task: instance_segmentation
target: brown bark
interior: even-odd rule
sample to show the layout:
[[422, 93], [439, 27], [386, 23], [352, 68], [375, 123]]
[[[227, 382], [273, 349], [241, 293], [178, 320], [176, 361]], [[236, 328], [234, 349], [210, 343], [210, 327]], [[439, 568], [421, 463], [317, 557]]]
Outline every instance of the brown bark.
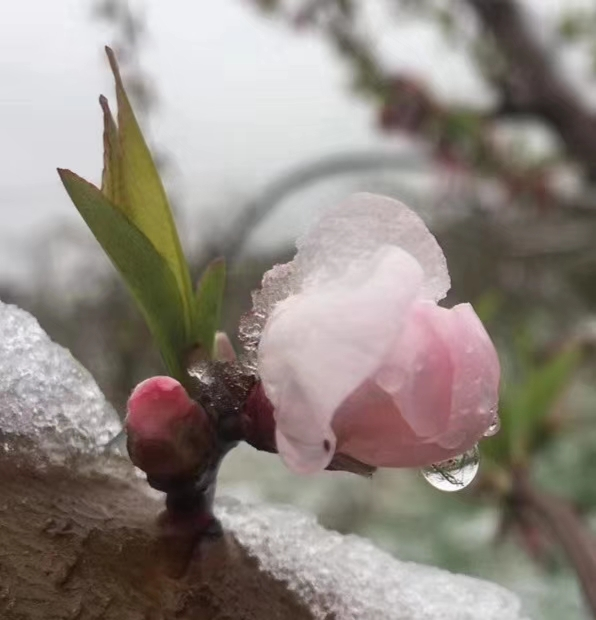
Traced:
[[[2, 456], [0, 460], [0, 617], [4, 620], [85, 620], [89, 619], [118, 620], [188, 619], [197, 620], [308, 619], [312, 616], [281, 583], [262, 572], [230, 534], [193, 545], [185, 537], [175, 535], [165, 540], [157, 524], [157, 516], [163, 508], [163, 502], [148, 495], [140, 482], [129, 476], [109, 476], [64, 466], [53, 466], [38, 470]], [[186, 573], [179, 579], [171, 577], [187, 566]]]
[[562, 139], [571, 155], [584, 165], [592, 177], [596, 177], [596, 121], [592, 111], [583, 104], [578, 96], [558, 73], [553, 63], [532, 32], [516, 0], [467, 0], [468, 4], [473, 8], [487, 32], [492, 35], [498, 47], [508, 62], [509, 68], [506, 80], [501, 84], [503, 99], [502, 112], [508, 114], [526, 114], [541, 117], [551, 125]]

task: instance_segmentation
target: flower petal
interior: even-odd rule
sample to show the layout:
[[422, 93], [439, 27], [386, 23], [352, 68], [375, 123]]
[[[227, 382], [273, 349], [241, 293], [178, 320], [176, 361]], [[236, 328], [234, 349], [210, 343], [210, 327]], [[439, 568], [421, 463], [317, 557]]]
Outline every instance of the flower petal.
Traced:
[[357, 193], [324, 214], [297, 244], [298, 252], [291, 262], [281, 265], [276, 265], [264, 275], [260, 290], [253, 292], [253, 310], [241, 319], [239, 338], [251, 356], [258, 343], [265, 323], [276, 305], [293, 294], [299, 293], [307, 283], [320, 280], [333, 280], [342, 276], [348, 267], [367, 262], [384, 245], [401, 248], [413, 256], [420, 264], [424, 273], [421, 297], [437, 301], [444, 297], [451, 285], [444, 255], [436, 240], [418, 215], [402, 203], [390, 198], [367, 193]]
[[450, 286], [450, 280], [444, 255], [436, 240], [420, 217], [403, 203], [393, 199], [368, 193], [357, 193], [324, 214], [297, 244], [298, 252], [294, 261], [302, 278], [307, 281], [313, 278], [335, 279], [345, 272], [346, 266], [361, 261], [367, 261], [381, 246], [388, 245], [398, 247], [412, 255], [424, 270], [424, 280], [421, 297], [437, 301], [444, 297]]
[[145, 438], [160, 438], [169, 433], [178, 420], [186, 416], [196, 405], [179, 382], [168, 376], [155, 376], [147, 379], [138, 384], [133, 391], [127, 403], [127, 409], [126, 426], [136, 434]]
[[423, 274], [419, 264], [407, 253], [394, 247], [384, 247], [366, 262], [353, 266], [339, 279], [321, 286], [311, 284], [299, 295], [292, 296], [277, 305], [266, 324], [259, 347], [259, 372], [266, 394], [274, 407], [277, 426], [278, 448], [291, 469], [305, 473], [320, 470], [327, 466], [335, 450], [335, 436], [330, 425], [337, 407], [368, 378], [374, 375], [392, 347], [402, 328], [401, 319], [421, 289]]
[[449, 449], [456, 447], [465, 450], [471, 447], [491, 424], [497, 412], [500, 371], [500, 365], [495, 348], [483, 325], [470, 304], [465, 303], [448, 310], [431, 304], [425, 304], [424, 311], [449, 348], [454, 371], [450, 421], [448, 431], [439, 438], [439, 443]]
[[402, 332], [394, 348], [376, 377], [376, 381], [381, 388], [393, 397], [401, 414], [414, 433], [422, 439], [435, 437], [447, 429], [451, 411], [453, 367], [449, 349], [441, 334], [437, 332], [431, 319], [424, 310], [431, 302], [415, 302], [405, 318]]
[[[497, 408], [500, 371], [496, 349], [470, 304], [462, 304], [450, 309], [441, 308], [430, 302], [415, 302], [398, 341], [398, 346], [387, 359], [374, 381], [366, 382], [342, 403], [333, 420], [332, 427], [337, 436], [338, 451], [376, 467], [410, 467], [428, 465], [457, 455], [471, 448], [481, 437], [493, 420]], [[416, 364], [420, 364], [423, 370], [420, 382], [416, 372]]]
[[370, 381], [365, 383], [342, 403], [333, 420], [332, 426], [337, 438], [337, 451], [376, 467], [421, 467], [456, 456], [459, 452], [459, 448], [449, 449], [443, 447], [434, 441], [425, 441], [420, 439], [405, 421], [393, 398], [379, 387], [375, 382]]

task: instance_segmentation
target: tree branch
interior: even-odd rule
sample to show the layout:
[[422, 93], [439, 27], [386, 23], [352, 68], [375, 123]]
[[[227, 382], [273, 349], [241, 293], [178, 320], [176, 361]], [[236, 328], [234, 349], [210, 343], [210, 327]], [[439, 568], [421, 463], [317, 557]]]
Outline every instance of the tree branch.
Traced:
[[[180, 528], [168, 533], [159, 528], [157, 518], [163, 501], [149, 497], [127, 464], [111, 464], [112, 475], [86, 472], [78, 467], [51, 466], [39, 471], [18, 461], [13, 454], [0, 455], [0, 616], [4, 620], [92, 620], [137, 620], [143, 618], [182, 618], [196, 620], [213, 620], [226, 617], [242, 620], [310, 620], [312, 615], [285, 586], [262, 571], [230, 534], [200, 542], [189, 565], [188, 554], [193, 548]], [[188, 572], [180, 578], [171, 578], [188, 566]]]
[[388, 169], [393, 170], [415, 171], [421, 168], [423, 161], [403, 153], [356, 152], [344, 154], [331, 155], [300, 166], [281, 176], [269, 184], [255, 198], [248, 201], [240, 211], [239, 215], [220, 242], [210, 247], [200, 262], [201, 265], [206, 264], [215, 257], [224, 256], [229, 260], [235, 260], [242, 250], [249, 235], [282, 201], [294, 193], [304, 189], [315, 183], [337, 176]]
[[592, 112], [581, 101], [577, 95], [557, 72], [550, 58], [536, 39], [515, 0], [466, 0], [475, 12], [485, 30], [491, 34], [508, 64], [508, 71], [501, 84], [503, 99], [502, 111], [512, 114], [526, 113], [539, 116], [552, 126], [560, 136], [571, 156], [583, 164], [591, 177], [596, 177], [596, 122]]
[[537, 489], [533, 486], [525, 472], [518, 472], [514, 482], [513, 500], [521, 513], [528, 513], [536, 518], [548, 531], [553, 538], [560, 544], [579, 579], [586, 600], [594, 618], [596, 618], [596, 540], [569, 504], [562, 499], [552, 496]]

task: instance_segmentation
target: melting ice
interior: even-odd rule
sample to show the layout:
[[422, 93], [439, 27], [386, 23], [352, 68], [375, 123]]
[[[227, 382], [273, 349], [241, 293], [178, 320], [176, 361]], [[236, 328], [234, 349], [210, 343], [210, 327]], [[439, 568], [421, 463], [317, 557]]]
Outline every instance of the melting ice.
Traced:
[[[121, 425], [117, 414], [105, 398], [89, 372], [65, 349], [52, 341], [42, 329], [35, 318], [23, 310], [0, 302], [0, 446], [7, 450], [17, 445], [24, 439], [38, 451], [47, 456], [65, 456], [79, 452], [95, 453], [120, 431]], [[83, 326], [80, 337], [85, 337]]]

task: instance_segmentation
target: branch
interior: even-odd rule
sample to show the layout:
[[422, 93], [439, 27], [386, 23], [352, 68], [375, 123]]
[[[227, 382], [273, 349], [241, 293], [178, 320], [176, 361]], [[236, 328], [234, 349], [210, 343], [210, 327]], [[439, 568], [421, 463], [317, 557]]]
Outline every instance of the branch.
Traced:
[[328, 156], [298, 167], [283, 175], [271, 183], [255, 198], [247, 202], [221, 242], [209, 249], [206, 256], [201, 260], [201, 264], [207, 264], [209, 260], [218, 256], [224, 256], [229, 260], [235, 260], [243, 249], [245, 241], [254, 229], [289, 196], [315, 183], [335, 176], [386, 169], [392, 170], [419, 171], [423, 162], [409, 155], [401, 153], [385, 153], [363, 152]]
[[113, 476], [84, 472], [72, 467], [49, 467], [42, 472], [18, 464], [13, 455], [0, 458], [0, 495], [3, 501], [0, 517], [0, 617], [4, 620], [68, 620], [90, 618], [109, 620], [130, 620], [142, 618], [182, 618], [204, 620], [227, 617], [247, 620], [253, 618], [310, 620], [312, 615], [283, 584], [262, 571], [230, 534], [201, 543], [186, 575], [179, 579], [171, 579], [187, 563], [188, 541], [176, 536], [164, 537], [158, 528], [156, 518], [163, 503], [148, 496], [127, 466], [112, 464]]
[[537, 489], [532, 485], [525, 473], [520, 473], [515, 480], [513, 494], [514, 500], [521, 513], [528, 512], [540, 521], [556, 541], [560, 544], [579, 579], [587, 602], [594, 618], [596, 618], [596, 540], [569, 504], [562, 499], [552, 496]]
[[[197, 264], [201, 266], [200, 272], [212, 259], [223, 256], [231, 262], [237, 259], [241, 253], [251, 232], [290, 196], [320, 182], [339, 176], [367, 172], [377, 172], [383, 170], [396, 170], [408, 172], [420, 172], [426, 161], [403, 153], [385, 153], [363, 152], [332, 155], [302, 165], [281, 176], [272, 182], [254, 198], [246, 202], [235, 222], [230, 226], [223, 239], [207, 248]], [[552, 202], [563, 212], [593, 216], [596, 212], [593, 197], [589, 196], [564, 199], [558, 196], [552, 196]], [[528, 178], [526, 189], [531, 196], [534, 192], [531, 183], [533, 179]], [[507, 171], [502, 171], [502, 175], [506, 177]]]
[[585, 107], [577, 95], [556, 71], [551, 60], [531, 31], [522, 12], [514, 0], [466, 0], [479, 18], [486, 31], [490, 33], [508, 63], [508, 74], [501, 84], [504, 99], [502, 111], [511, 114], [527, 114], [541, 117], [554, 128], [561, 138], [570, 154], [584, 165], [591, 177], [596, 177], [596, 124], [592, 112]]

